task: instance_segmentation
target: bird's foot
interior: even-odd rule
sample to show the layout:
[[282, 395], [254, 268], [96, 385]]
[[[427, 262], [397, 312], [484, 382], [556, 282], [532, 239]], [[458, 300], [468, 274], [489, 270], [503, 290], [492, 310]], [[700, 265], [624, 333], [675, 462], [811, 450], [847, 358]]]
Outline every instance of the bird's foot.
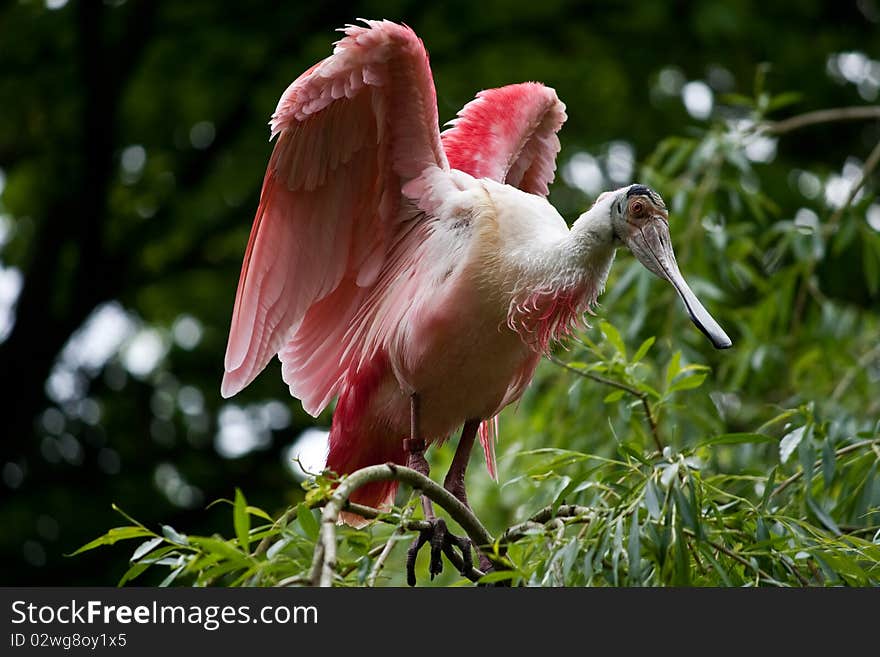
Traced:
[[458, 556], [454, 553], [456, 548], [460, 551], [462, 564], [460, 571], [462, 575], [466, 575], [473, 566], [470, 540], [466, 537], [457, 536], [448, 530], [444, 519], [435, 517], [428, 520], [431, 529], [420, 530], [419, 535], [412, 543], [408, 549], [406, 562], [407, 582], [410, 586], [415, 586], [416, 582], [415, 569], [415, 562], [419, 551], [425, 543], [430, 543], [430, 559], [429, 572], [432, 579], [441, 573], [443, 567], [441, 553], [446, 554], [449, 559], [454, 562]]

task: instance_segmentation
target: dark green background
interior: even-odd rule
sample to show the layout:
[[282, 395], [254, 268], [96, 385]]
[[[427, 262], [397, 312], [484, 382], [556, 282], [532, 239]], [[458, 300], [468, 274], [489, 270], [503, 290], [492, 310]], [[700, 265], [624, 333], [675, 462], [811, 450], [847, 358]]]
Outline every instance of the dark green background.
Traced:
[[[0, 248], [0, 262], [24, 272], [14, 327], [0, 347], [0, 465], [23, 475], [0, 483], [0, 584], [114, 584], [125, 568], [129, 548], [96, 551], [71, 559], [63, 556], [118, 522], [111, 502], [153, 527], [166, 523], [190, 533], [232, 532], [228, 507], [203, 508], [241, 486], [250, 501], [274, 513], [303, 494], [282, 463], [282, 451], [311, 420], [286, 393], [276, 362], [233, 402], [246, 406], [279, 398], [291, 411], [290, 425], [271, 432], [271, 443], [238, 459], [221, 458], [214, 447], [225, 341], [242, 255], [270, 148], [266, 123], [281, 92], [299, 73], [330, 52], [334, 29], [361, 16], [405, 21], [422, 37], [432, 58], [441, 121], [447, 120], [480, 89], [531, 79], [553, 86], [568, 107], [560, 164], [582, 149], [599, 156], [613, 140], [630, 143], [638, 165], [668, 135], [691, 134], [707, 125], [688, 115], [679, 95], [657, 93], [660, 72], [673, 67], [686, 81], [707, 80], [718, 98], [724, 93], [751, 94], [759, 63], [770, 63], [767, 84], [774, 93], [796, 91], [802, 98], [780, 116], [829, 107], [868, 104], [856, 87], [828, 73], [828, 56], [853, 50], [880, 59], [877, 1], [849, 2], [726, 0], [698, 2], [330, 2], [71, 2], [54, 11], [36, 1], [3, 3], [0, 15], [0, 163], [5, 182], [0, 204], [10, 236]], [[763, 345], [771, 356], [747, 376], [724, 371], [717, 387], [744, 388], [757, 400], [823, 399], [864, 350], [846, 339], [869, 343], [879, 298], [862, 277], [859, 250], [821, 263], [818, 272], [830, 305], [809, 304], [801, 335], [785, 341], [789, 327], [775, 327], [780, 342]], [[78, 372], [75, 398], [61, 405], [46, 397], [46, 382], [63, 347], [96, 307], [112, 300], [162, 332], [170, 348], [154, 373], [141, 379], [127, 373], [119, 356], [97, 370]], [[759, 167], [762, 191], [778, 205], [776, 219], [789, 219], [804, 202], [790, 172], [808, 169], [823, 179], [840, 170], [851, 155], [863, 160], [880, 137], [876, 121], [820, 126], [780, 141], [776, 159]], [[755, 359], [764, 339], [743, 331], [759, 298], [755, 289], [716, 275], [720, 266], [697, 260], [690, 269], [724, 289], [719, 318], [737, 343], [737, 360]], [[852, 336], [826, 338], [824, 353], [793, 382], [785, 368], [809, 351], [823, 322], [836, 322], [842, 311], [855, 317]], [[169, 464], [201, 494], [190, 508], [178, 506], [156, 485], [157, 466]], [[561, 212], [574, 219], [593, 199], [558, 179], [550, 196]], [[182, 313], [196, 317], [204, 331], [195, 349], [183, 349], [167, 337]], [[692, 353], [720, 362], [689, 328], [657, 319], [641, 337], [684, 331]], [[195, 420], [174, 405], [181, 386], [192, 386], [203, 394], [203, 410]], [[860, 373], [849, 412], [866, 410], [876, 373]], [[141, 145], [147, 157], [140, 173], [127, 176], [121, 166], [122, 152], [131, 145]], [[191, 128], [210, 121], [213, 139], [191, 140]], [[476, 509], [491, 527], [505, 522], [489, 508]], [[625, 324], [631, 309], [610, 309], [608, 317]], [[819, 199], [809, 203], [823, 219], [829, 214]], [[475, 461], [473, 478], [491, 486]], [[729, 221], [753, 222], [745, 213]]]

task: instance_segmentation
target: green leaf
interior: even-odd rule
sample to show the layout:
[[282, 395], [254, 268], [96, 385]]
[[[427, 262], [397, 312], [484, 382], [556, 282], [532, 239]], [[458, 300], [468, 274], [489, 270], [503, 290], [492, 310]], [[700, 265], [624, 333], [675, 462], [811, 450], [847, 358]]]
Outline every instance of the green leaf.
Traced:
[[770, 112], [798, 103], [803, 97], [803, 93], [790, 91], [779, 94], [773, 97], [767, 105], [767, 111]]
[[250, 548], [250, 539], [249, 535], [250, 529], [250, 517], [247, 510], [247, 503], [244, 495], [239, 488], [235, 488], [235, 499], [233, 513], [234, 528], [239, 544], [243, 551], [249, 552]]
[[624, 395], [626, 391], [617, 389], [613, 391], [604, 397], [603, 402], [606, 403], [611, 403], [619, 401]]
[[173, 570], [158, 586], [161, 587], [166, 587], [170, 585], [185, 568], [185, 564]]
[[755, 106], [755, 102], [753, 98], [742, 94], [732, 93], [726, 93], [720, 96], [720, 101], [726, 104], [752, 108]]
[[305, 534], [309, 539], [314, 541], [318, 539], [319, 531], [319, 524], [312, 512], [304, 503], [300, 503], [297, 508], [297, 518]]
[[154, 537], [155, 533], [141, 526], [125, 526], [113, 528], [103, 535], [84, 545], [66, 556], [74, 556], [104, 545], [112, 545], [121, 540], [143, 537]]
[[846, 555], [843, 551], [833, 551], [827, 550], [820, 553], [822, 559], [828, 563], [835, 571], [846, 579], [852, 584], [864, 584], [868, 579], [867, 575], [855, 560]]
[[697, 388], [705, 381], [707, 374], [703, 373], [701, 374], [692, 375], [678, 380], [669, 388], [669, 393], [673, 392]]
[[775, 485], [775, 480], [778, 466], [774, 466], [769, 475], [766, 481], [760, 505], [760, 510], [765, 513]]
[[834, 478], [836, 465], [836, 455], [832, 445], [830, 437], [826, 437], [823, 443], [822, 452], [822, 466], [824, 485], [826, 489], [830, 488]]
[[567, 579], [569, 576], [575, 560], [579, 552], [580, 545], [577, 537], [572, 537], [566, 546], [560, 553], [562, 560], [562, 564], [563, 576]]
[[614, 586], [618, 586], [619, 569], [618, 567], [621, 554], [623, 554], [623, 532], [624, 516], [618, 516], [615, 525], [614, 533], [612, 538], [611, 571]]
[[839, 527], [827, 512], [815, 501], [811, 495], [807, 495], [805, 499], [808, 506], [813, 512], [822, 524], [827, 529], [836, 535], [840, 535], [841, 531]]
[[798, 447], [798, 454], [800, 463], [803, 470], [803, 481], [806, 493], [809, 494], [814, 471], [815, 451], [812, 444], [813, 424], [808, 424], [804, 433], [805, 439], [801, 441]]
[[160, 537], [155, 537], [146, 541], [138, 546], [130, 558], [130, 562], [135, 562], [158, 546], [164, 542], [164, 538]]
[[257, 507], [251, 506], [246, 506], [248, 514], [264, 519], [270, 522], [274, 522], [272, 517], [265, 511]]
[[675, 377], [680, 373], [681, 369], [680, 363], [681, 355], [681, 351], [676, 351], [673, 355], [668, 365], [667, 366], [665, 378], [665, 387], [668, 389]]
[[608, 322], [603, 320], [599, 324], [600, 329], [607, 339], [614, 347], [617, 352], [626, 360], [626, 348], [623, 340], [618, 330], [613, 325]]
[[181, 545], [187, 545], [189, 541], [186, 536], [177, 532], [174, 528], [169, 525], [162, 525], [162, 531], [164, 536], [173, 543]]
[[693, 506], [678, 484], [672, 486], [672, 491], [682, 524], [696, 533], [698, 531], [696, 515]]
[[724, 433], [713, 437], [699, 443], [696, 447], [702, 447], [714, 445], [724, 445], [750, 443], [757, 443], [776, 442], [775, 438], [761, 433], [745, 432]]
[[784, 464], [787, 462], [791, 455], [797, 448], [803, 438], [806, 427], [805, 425], [795, 429], [784, 436], [779, 444], [779, 450], [780, 462]]
[[638, 519], [638, 509], [633, 511], [631, 520], [628, 544], [629, 578], [630, 585], [639, 586], [641, 583], [641, 564], [640, 529]]
[[656, 485], [652, 479], [649, 479], [646, 484], [645, 491], [645, 502], [649, 515], [655, 520], [659, 520], [661, 516], [661, 510], [658, 493]]
[[122, 587], [128, 582], [135, 579], [152, 565], [150, 562], [136, 562], [126, 571], [120, 579], [117, 584], [118, 587]]
[[512, 580], [519, 577], [523, 577], [521, 572], [514, 570], [498, 570], [486, 574], [481, 577], [478, 583], [481, 584], [488, 584]]
[[653, 335], [642, 342], [633, 357], [631, 363], [638, 363], [647, 353], [650, 348], [655, 342], [656, 339]]
[[266, 552], [266, 558], [270, 561], [272, 560], [293, 541], [289, 538], [284, 538], [276, 541], [269, 548]]
[[773, 425], [787, 420], [798, 413], [798, 410], [790, 409], [781, 413], [762, 424], [757, 430], [758, 433], [761, 433]]
[[218, 538], [197, 536], [191, 536], [189, 539], [191, 544], [203, 549], [204, 551], [215, 554], [223, 559], [242, 565], [248, 562], [248, 556], [231, 543]]

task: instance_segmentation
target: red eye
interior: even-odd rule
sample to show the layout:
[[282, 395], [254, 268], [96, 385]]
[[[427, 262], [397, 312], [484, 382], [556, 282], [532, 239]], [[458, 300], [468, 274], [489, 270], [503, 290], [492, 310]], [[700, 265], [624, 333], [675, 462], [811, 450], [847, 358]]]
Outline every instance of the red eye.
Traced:
[[635, 218], [641, 218], [645, 216], [646, 212], [646, 205], [643, 201], [639, 200], [634, 200], [630, 206], [630, 211], [631, 215]]

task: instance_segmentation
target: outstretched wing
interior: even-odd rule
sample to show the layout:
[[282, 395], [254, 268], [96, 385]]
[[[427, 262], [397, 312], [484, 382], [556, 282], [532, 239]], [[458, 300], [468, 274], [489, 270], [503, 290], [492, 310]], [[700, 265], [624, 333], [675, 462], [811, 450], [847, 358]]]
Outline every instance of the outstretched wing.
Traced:
[[[268, 166], [239, 281], [227, 348], [221, 393], [228, 398], [249, 384], [283, 346], [284, 375], [293, 392], [303, 389], [301, 379], [309, 375], [323, 384], [303, 398], [306, 409], [316, 413], [333, 396], [341, 365], [338, 358], [323, 361], [335, 371], [317, 371], [312, 355], [338, 351], [339, 338], [379, 275], [403, 227], [400, 217], [401, 187], [430, 167], [449, 168], [439, 135], [435, 90], [426, 52], [420, 39], [407, 27], [384, 21], [366, 21], [366, 26], [348, 26], [332, 55], [304, 73], [286, 89], [270, 122], [273, 137], [278, 137]], [[302, 323], [309, 313], [312, 319], [306, 327]], [[296, 336], [302, 326], [306, 335]]]
[[451, 127], [442, 133], [442, 142], [451, 168], [458, 169], [478, 178], [484, 177], [515, 186], [527, 192], [543, 196], [548, 195], [548, 186], [554, 177], [560, 144], [556, 134], [566, 119], [565, 106], [558, 98], [554, 90], [539, 83], [527, 82], [482, 91], [458, 113], [458, 117], [450, 122]]

